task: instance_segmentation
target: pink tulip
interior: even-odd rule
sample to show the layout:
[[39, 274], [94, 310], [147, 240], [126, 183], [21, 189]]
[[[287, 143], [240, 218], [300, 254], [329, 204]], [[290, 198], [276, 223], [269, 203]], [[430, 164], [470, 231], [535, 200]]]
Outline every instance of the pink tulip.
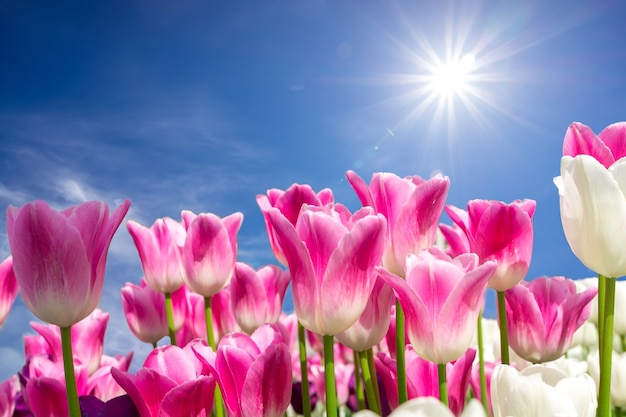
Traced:
[[417, 254], [423, 249], [427, 249], [434, 244], [437, 232], [438, 222], [442, 212], [449, 187], [449, 178], [438, 175], [428, 180], [423, 179], [417, 176], [401, 178], [391, 173], [375, 173], [372, 177], [369, 187], [354, 171], [347, 171], [346, 176], [356, 192], [363, 205], [373, 207], [377, 213], [383, 214], [387, 221], [387, 241], [382, 263], [389, 271], [401, 277], [404, 272], [404, 259], [409, 253]]
[[[122, 288], [121, 293], [122, 308], [128, 325], [131, 331], [138, 339], [147, 343], [155, 344], [162, 338], [168, 334], [168, 328], [165, 307], [165, 298], [164, 294], [154, 290], [147, 283], [143, 277], [138, 285], [128, 283]], [[173, 324], [176, 331], [180, 329], [188, 322], [189, 308], [187, 296], [188, 292], [184, 285], [172, 293]]]
[[17, 375], [13, 375], [6, 380], [0, 383], [0, 417], [13, 417], [15, 409], [17, 395], [20, 387], [19, 380]]
[[142, 367], [135, 375], [112, 368], [111, 372], [113, 377], [132, 399], [141, 417], [174, 416], [200, 416], [209, 415], [213, 406], [213, 396], [215, 388], [215, 378], [209, 375], [206, 368], [196, 357], [192, 350], [192, 344], [187, 344], [184, 349], [174, 345], [169, 345], [156, 348], [148, 355]]
[[132, 333], [140, 340], [147, 343], [156, 344], [159, 340], [168, 335], [168, 327], [165, 308], [165, 298], [163, 293], [156, 291], [146, 284], [145, 279], [142, 279], [139, 286], [128, 282], [122, 289], [121, 294], [122, 307], [128, 325]]
[[563, 156], [568, 156], [573, 158], [579, 155], [590, 155], [599, 162], [607, 169], [617, 161], [626, 155], [626, 143], [623, 138], [626, 137], [626, 123], [624, 122], [613, 124], [604, 129], [601, 133], [596, 136], [594, 132], [587, 126], [578, 122], [574, 122], [568, 128], [565, 135], [563, 147]]
[[257, 195], [256, 200], [264, 217], [268, 237], [274, 254], [277, 260], [282, 264], [287, 266], [287, 260], [274, 231], [274, 228], [269, 217], [269, 212], [271, 208], [276, 208], [295, 226], [301, 207], [305, 204], [315, 206], [324, 206], [334, 202], [334, 198], [331, 190], [327, 188], [322, 190], [317, 195], [308, 184], [292, 184], [287, 190], [269, 189], [265, 195]]
[[246, 333], [251, 334], [264, 323], [276, 323], [280, 316], [285, 293], [290, 281], [290, 273], [274, 265], [267, 265], [255, 271], [251, 266], [237, 261], [235, 274], [231, 283], [230, 288], [232, 303], [232, 312], [238, 324]]
[[7, 231], [13, 259], [13, 267], [25, 305], [41, 320], [63, 327], [71, 326], [88, 316], [97, 306], [101, 297], [103, 286], [107, 252], [114, 234], [129, 208], [130, 202], [127, 200], [110, 215], [108, 206], [103, 202], [92, 201], [57, 212], [42, 201], [37, 201], [18, 208], [10, 206], [7, 210]]
[[[407, 372], [407, 390], [409, 399], [428, 396], [439, 398], [438, 374], [437, 365], [430, 361], [424, 359], [417, 355], [411, 345], [407, 345], [405, 353]], [[455, 415], [460, 415], [465, 406], [466, 394], [470, 383], [472, 364], [477, 351], [473, 348], [469, 348], [458, 360], [446, 364], [447, 383], [450, 408]], [[376, 369], [381, 380], [389, 408], [394, 410], [398, 405], [398, 399], [396, 361], [392, 359], [388, 353], [379, 352], [375, 359]]]
[[164, 217], [156, 220], [153, 225], [149, 228], [131, 220], [127, 221], [127, 228], [133, 239], [140, 258], [146, 281], [154, 290], [165, 294], [172, 293], [181, 287], [183, 283], [182, 249], [184, 245], [186, 234], [184, 226], [180, 223], [168, 217]]
[[363, 352], [378, 344], [386, 335], [389, 329], [391, 316], [391, 309], [395, 302], [395, 297], [392, 288], [387, 284], [381, 278], [377, 278], [366, 307], [364, 311], [357, 321], [349, 328], [340, 333], [336, 334], [336, 338], [342, 343], [357, 352]]
[[[211, 302], [214, 338], [216, 343], [226, 334], [233, 332], [238, 332], [242, 330], [237, 323], [233, 314], [231, 305], [232, 301], [230, 290], [230, 285], [213, 296]], [[196, 338], [207, 340], [206, 316], [204, 300], [204, 297], [188, 290], [186, 294], [189, 311], [184, 325], [180, 330], [181, 341], [186, 341], [187, 343]], [[177, 341], [179, 335], [177, 333]]]
[[355, 323], [364, 310], [376, 279], [375, 266], [379, 264], [384, 247], [384, 235], [386, 223], [383, 216], [374, 214], [370, 207], [363, 208], [352, 215], [343, 205], [321, 207], [303, 206], [295, 227], [275, 208], [270, 209], [269, 218], [278, 240], [283, 249], [290, 268], [295, 311], [301, 324], [306, 328], [320, 335], [333, 335], [343, 331]]
[[471, 251], [479, 256], [481, 263], [488, 261], [497, 261], [497, 268], [489, 283], [489, 287], [497, 291], [505, 291], [520, 282], [528, 272], [532, 253], [533, 241], [533, 232], [532, 219], [536, 205], [534, 200], [515, 201], [509, 205], [499, 201], [473, 200], [468, 203], [468, 211], [466, 212], [453, 206], [446, 207], [446, 211], [450, 217], [466, 233]]
[[123, 372], [128, 371], [133, 356], [132, 352], [125, 356], [119, 355], [113, 357], [102, 355], [100, 367], [88, 378], [88, 390], [89, 395], [93, 396], [104, 402], [108, 401], [113, 398], [126, 394], [125, 390], [116, 382], [111, 373], [111, 369], [115, 368]]
[[0, 328], [2, 327], [7, 317], [15, 299], [19, 291], [19, 288], [14, 274], [12, 257], [10, 256], [0, 263]]
[[427, 251], [423, 251], [418, 255], [409, 255], [406, 260], [406, 281], [382, 268], [377, 268], [382, 278], [394, 289], [406, 316], [407, 335], [414, 349], [421, 357], [439, 364], [450, 362], [459, 358], [466, 352], [472, 341], [480, 309], [482, 305], [487, 282], [495, 269], [495, 263], [490, 261], [478, 266], [478, 258], [474, 253], [460, 255], [453, 259], [449, 257], [438, 248], [434, 247]]
[[540, 363], [554, 360], [563, 355], [570, 347], [574, 333], [588, 318], [591, 310], [591, 303], [597, 292], [597, 288], [589, 288], [581, 293], [577, 293], [574, 281], [561, 277], [542, 277], [529, 282], [523, 281], [505, 293], [506, 303], [507, 321], [509, 329], [509, 343], [512, 349], [522, 358], [534, 363]]
[[201, 213], [197, 215], [189, 211], [183, 211], [182, 215], [187, 231], [182, 254], [184, 270], [184, 281], [190, 290], [205, 297], [209, 297], [214, 295], [229, 284], [234, 272], [237, 252], [237, 233], [243, 220], [243, 215], [237, 212], [222, 219], [212, 213]]
[[212, 351], [207, 345], [197, 344], [192, 347], [196, 354], [206, 367], [211, 368], [218, 381], [229, 416], [234, 417], [283, 417], [290, 402], [292, 381], [291, 356], [278, 328], [275, 324], [266, 324], [255, 331], [251, 336], [241, 333], [230, 333], [219, 342], [215, 359], [212, 359]]
[[[103, 351], [104, 337], [109, 318], [109, 314], [97, 309], [88, 316], [71, 327], [73, 356], [76, 364], [83, 364], [87, 369], [89, 375], [93, 374], [99, 367], [101, 358]], [[46, 325], [35, 322], [31, 322], [31, 326], [45, 341], [47, 345], [45, 351], [49, 353], [53, 362], [62, 362], [61, 333], [59, 327], [52, 325]]]
[[[22, 393], [25, 394], [25, 404], [35, 417], [42, 416], [65, 416], [69, 415], [65, 384], [65, 376], [63, 362], [56, 362], [44, 356], [35, 356], [30, 358], [21, 372], [22, 386]], [[87, 366], [76, 364], [75, 369], [76, 382], [78, 395], [87, 395], [89, 390]]]
[[[440, 230], [446, 241], [448, 248], [445, 253], [451, 257], [455, 257], [461, 254], [471, 252], [469, 240], [463, 229], [456, 224], [449, 225], [445, 224], [440, 224], [439, 226]], [[467, 217], [467, 213], [459, 211], [458, 214]], [[468, 222], [465, 219], [464, 222]]]

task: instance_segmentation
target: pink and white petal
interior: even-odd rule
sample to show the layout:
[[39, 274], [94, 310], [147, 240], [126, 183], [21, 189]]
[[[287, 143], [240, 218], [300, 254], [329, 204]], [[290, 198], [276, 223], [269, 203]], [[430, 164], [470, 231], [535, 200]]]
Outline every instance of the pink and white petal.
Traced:
[[404, 311], [407, 329], [407, 335], [415, 351], [422, 357], [432, 356], [432, 348], [435, 344], [434, 323], [433, 319], [429, 314], [427, 307], [420, 297], [410, 288], [407, 282], [403, 279], [381, 267], [377, 267], [376, 270], [384, 281], [393, 288], [396, 295]]
[[385, 243], [385, 218], [381, 215], [365, 217], [358, 222], [351, 231], [343, 237], [331, 257], [321, 285], [321, 297], [323, 301], [319, 307], [321, 317], [316, 318], [318, 330], [323, 330], [323, 334], [333, 335], [342, 332], [352, 325], [359, 318], [366, 306], [376, 279], [376, 275], [373, 268], [379, 265]]
[[[475, 330], [475, 324], [481, 306], [483, 302], [485, 290], [489, 279], [493, 273], [496, 265], [492, 262], [487, 262], [466, 274], [464, 278], [458, 281], [442, 307], [438, 316], [435, 328], [435, 349], [438, 356], [434, 362], [445, 363], [458, 359], [467, 349], [471, 343]], [[454, 343], [450, 342], [450, 334], [455, 334]]]
[[316, 304], [317, 303], [318, 285], [310, 255], [306, 246], [300, 239], [293, 225], [282, 215], [278, 209], [273, 208], [269, 212], [270, 221], [274, 228], [278, 240], [283, 250], [288, 263], [292, 280], [292, 292], [294, 300], [294, 305], [298, 318], [305, 327], [312, 328], [315, 324], [314, 320]]
[[[605, 168], [609, 168], [618, 158], [615, 158], [608, 143], [605, 143], [601, 138], [597, 137], [593, 131], [587, 126], [578, 122], [574, 122], [568, 128], [564, 137], [563, 150], [563, 156], [575, 157], [579, 155], [588, 155], [599, 161]], [[610, 140], [611, 132], [608, 131], [603, 135]], [[618, 150], [614, 143], [610, 144]]]

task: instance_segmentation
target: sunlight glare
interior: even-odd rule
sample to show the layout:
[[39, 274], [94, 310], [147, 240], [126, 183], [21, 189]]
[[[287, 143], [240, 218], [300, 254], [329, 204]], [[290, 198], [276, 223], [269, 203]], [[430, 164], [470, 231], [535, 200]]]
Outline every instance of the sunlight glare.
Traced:
[[431, 86], [434, 92], [439, 95], [449, 96], [453, 94], [458, 94], [464, 91], [468, 88], [468, 75], [472, 70], [475, 63], [475, 56], [470, 53], [466, 53], [459, 61], [452, 60], [444, 64], [441, 64], [435, 67], [432, 75]]

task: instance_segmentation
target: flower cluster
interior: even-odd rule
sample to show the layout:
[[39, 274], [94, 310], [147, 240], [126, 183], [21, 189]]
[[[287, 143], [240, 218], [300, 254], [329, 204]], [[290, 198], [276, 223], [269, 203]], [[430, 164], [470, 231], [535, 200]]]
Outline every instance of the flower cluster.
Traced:
[[[535, 201], [471, 200], [465, 210], [445, 204], [451, 179], [439, 174], [429, 179], [375, 172], [369, 184], [350, 170], [346, 176], [364, 206], [353, 212], [335, 200], [330, 188], [316, 193], [309, 185], [295, 184], [285, 190], [272, 189], [257, 197], [272, 251], [280, 265], [253, 266], [237, 261], [238, 237], [244, 215], [182, 212], [180, 219], [159, 218], [149, 228], [129, 219], [126, 224], [142, 264], [144, 277], [121, 288], [121, 305], [132, 334], [154, 347], [136, 373], [129, 370], [132, 355], [109, 357], [103, 353], [108, 314], [96, 309], [102, 293], [107, 252], [112, 238], [130, 208], [128, 200], [111, 212], [104, 202], [90, 202], [58, 212], [41, 201], [7, 209], [7, 227], [11, 256], [0, 264], [0, 327], [20, 289], [25, 305], [44, 323], [32, 322], [36, 334], [24, 337], [26, 363], [19, 373], [0, 384], [0, 416], [112, 416], [277, 417], [287, 415], [421, 416], [608, 416], [626, 409], [626, 282], [615, 279], [626, 274], [626, 174], [626, 123], [613, 124], [596, 136], [588, 127], [574, 122], [566, 132], [557, 186], [564, 233], [574, 253], [600, 276], [581, 282], [559, 276], [526, 280], [532, 254]], [[482, 318], [487, 288], [497, 291], [497, 320]], [[283, 314], [283, 301], [290, 284], [295, 312]], [[453, 224], [439, 224], [444, 209]]]

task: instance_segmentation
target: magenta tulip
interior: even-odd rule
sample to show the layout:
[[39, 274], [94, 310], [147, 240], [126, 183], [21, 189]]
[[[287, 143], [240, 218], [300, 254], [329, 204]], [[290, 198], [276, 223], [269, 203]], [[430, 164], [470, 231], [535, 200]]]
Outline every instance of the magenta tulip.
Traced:
[[15, 409], [17, 396], [20, 386], [19, 380], [17, 375], [13, 375], [6, 380], [0, 383], [0, 417], [13, 417]]
[[12, 257], [10, 256], [0, 263], [0, 328], [2, 327], [7, 317], [15, 299], [19, 291], [19, 287], [13, 270], [13, 264]]
[[563, 355], [570, 346], [575, 331], [588, 319], [591, 308], [591, 303], [597, 292], [597, 288], [589, 288], [581, 293], [577, 293], [574, 281], [561, 277], [542, 277], [529, 282], [523, 281], [505, 293], [506, 303], [507, 321], [509, 328], [509, 343], [511, 347], [521, 358], [534, 363], [540, 363], [554, 360]]
[[[104, 339], [105, 333], [109, 318], [109, 314], [97, 309], [87, 317], [79, 322], [71, 328], [72, 340], [72, 347], [75, 363], [84, 365], [87, 369], [89, 375], [93, 374], [99, 367], [103, 351]], [[49, 352], [51, 359], [55, 362], [62, 362], [61, 333], [59, 327], [52, 325], [46, 325], [32, 321], [30, 325], [45, 341], [47, 345], [44, 351]]]
[[192, 347], [201, 362], [216, 375], [229, 416], [234, 417], [283, 417], [290, 402], [292, 381], [291, 355], [276, 324], [266, 324], [255, 331], [251, 336], [241, 333], [230, 333], [220, 341], [214, 360], [212, 356], [213, 352], [207, 345], [196, 344]]
[[237, 252], [237, 233], [243, 220], [243, 215], [239, 213], [231, 214], [223, 219], [211, 213], [201, 213], [197, 215], [189, 211], [183, 211], [182, 216], [187, 232], [183, 250], [184, 281], [190, 290], [205, 297], [209, 297], [214, 295], [229, 284], [234, 272]]
[[490, 261], [478, 266], [478, 256], [472, 253], [460, 255], [453, 260], [439, 249], [434, 247], [427, 251], [423, 251], [418, 255], [409, 255], [406, 260], [406, 280], [383, 269], [377, 268], [382, 278], [393, 288], [406, 315], [407, 335], [415, 351], [422, 357], [438, 364], [444, 364], [455, 360], [465, 353], [472, 341], [479, 312], [482, 306], [487, 283], [496, 266], [494, 262]]
[[264, 323], [276, 323], [281, 315], [284, 296], [290, 281], [290, 273], [274, 265], [264, 266], [257, 270], [242, 262], [237, 262], [235, 274], [230, 286], [232, 305], [232, 312], [238, 324], [246, 333], [251, 334]]
[[466, 233], [471, 251], [479, 256], [481, 263], [492, 260], [497, 262], [497, 268], [489, 283], [489, 287], [497, 291], [505, 291], [520, 282], [528, 272], [532, 253], [533, 241], [533, 232], [532, 219], [536, 205], [534, 200], [515, 201], [509, 205], [499, 201], [473, 200], [468, 203], [467, 212], [452, 206], [445, 207], [450, 218]]
[[[68, 416], [68, 403], [66, 395], [66, 385], [63, 362], [54, 361], [44, 356], [35, 356], [28, 359], [27, 363], [20, 373], [21, 377], [22, 391], [27, 409], [32, 412], [33, 416]], [[75, 367], [76, 383], [78, 395], [87, 395], [89, 391], [87, 367], [78, 363]]]
[[[451, 257], [455, 257], [461, 254], [471, 252], [469, 240], [463, 229], [456, 224], [449, 225], [445, 224], [440, 224], [439, 227], [448, 247], [445, 252]], [[459, 211], [458, 214], [467, 216], [467, 213]]]
[[356, 192], [363, 205], [373, 207], [377, 213], [383, 214], [387, 221], [387, 242], [382, 262], [386, 269], [400, 277], [404, 272], [404, 259], [409, 253], [417, 254], [423, 249], [427, 249], [435, 243], [439, 219], [443, 210], [450, 183], [449, 178], [438, 175], [426, 181], [418, 176], [401, 178], [391, 173], [375, 173], [372, 177], [369, 187], [354, 171], [348, 171], [346, 175], [350, 183]]
[[[439, 391], [437, 364], [419, 357], [408, 345], [406, 353], [407, 378], [409, 389], [409, 398], [430, 397], [440, 398]], [[465, 406], [466, 400], [466, 395], [470, 384], [472, 365], [477, 352], [474, 348], [469, 348], [459, 359], [446, 364], [447, 386], [449, 398], [449, 406], [451, 411], [457, 416], [461, 414]]]
[[89, 377], [87, 390], [90, 395], [95, 397], [102, 401], [106, 402], [113, 398], [126, 394], [125, 390], [116, 382], [111, 373], [111, 369], [115, 368], [123, 372], [127, 372], [133, 357], [133, 351], [125, 356], [117, 355], [114, 357], [103, 355], [101, 358], [100, 367]]
[[303, 206], [295, 227], [278, 209], [272, 208], [269, 212], [269, 218], [289, 265], [291, 275], [295, 312], [304, 327], [320, 335], [333, 335], [343, 331], [355, 323], [365, 308], [376, 279], [375, 266], [379, 265], [384, 247], [384, 236], [386, 224], [384, 216], [375, 214], [370, 207], [363, 208], [352, 215], [343, 205], [337, 205], [323, 207]]
[[71, 326], [88, 316], [97, 306], [101, 297], [103, 286], [107, 252], [114, 234], [129, 208], [130, 202], [127, 200], [110, 215], [108, 206], [103, 202], [92, 201], [57, 212], [42, 201], [37, 201], [18, 208], [10, 206], [7, 210], [7, 230], [13, 261], [13, 267], [25, 305], [41, 320], [63, 327]]
[[308, 184], [292, 184], [287, 190], [273, 189], [269, 189], [265, 195], [257, 195], [256, 200], [264, 217], [267, 233], [273, 253], [278, 261], [282, 264], [286, 266], [287, 262], [282, 248], [277, 238], [271, 221], [269, 217], [269, 212], [271, 208], [276, 208], [295, 226], [301, 208], [304, 204], [316, 206], [323, 206], [334, 202], [334, 198], [331, 190], [326, 188], [316, 194]]
[[196, 357], [192, 350], [192, 343], [182, 348], [173, 345], [169, 345], [156, 348], [148, 355], [143, 365], [135, 375], [112, 368], [111, 372], [113, 377], [132, 399], [141, 417], [176, 416], [209, 416], [213, 406], [213, 396], [215, 388], [215, 378], [208, 374], [208, 370]]
[[121, 291], [122, 308], [128, 325], [132, 333], [141, 341], [155, 345], [162, 338], [168, 335], [168, 327], [165, 308], [165, 299], [163, 293], [156, 291], [146, 284], [146, 280], [142, 279], [139, 286], [131, 283], [126, 283]]
[[133, 239], [140, 258], [146, 281], [153, 289], [165, 294], [171, 294], [183, 285], [182, 249], [184, 245], [186, 234], [184, 226], [180, 223], [168, 217], [164, 217], [156, 220], [150, 228], [131, 220], [127, 221], [127, 228]]

